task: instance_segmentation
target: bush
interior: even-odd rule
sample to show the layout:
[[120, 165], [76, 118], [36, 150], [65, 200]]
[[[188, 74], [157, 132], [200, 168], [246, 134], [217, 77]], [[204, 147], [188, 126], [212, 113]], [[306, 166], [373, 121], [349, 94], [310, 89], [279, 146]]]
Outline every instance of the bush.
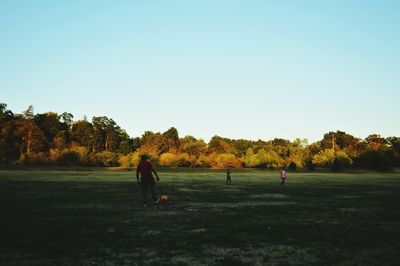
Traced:
[[135, 153], [131, 153], [130, 164], [131, 167], [136, 167], [138, 164], [140, 160], [140, 153], [137, 151], [133, 152]]
[[136, 167], [138, 164], [140, 159], [140, 155], [139, 152], [132, 152], [125, 155], [120, 156], [118, 160], [119, 166], [124, 167]]
[[205, 155], [200, 155], [198, 159], [194, 162], [194, 166], [197, 167], [211, 167], [211, 162], [209, 157]]
[[59, 165], [66, 166], [73, 166], [78, 165], [81, 157], [80, 156], [78, 152], [72, 150], [68, 150], [68, 151], [63, 152], [58, 158], [57, 160]]
[[108, 151], [102, 151], [104, 152], [97, 153], [96, 156], [96, 161], [98, 166], [102, 166], [109, 167], [118, 166], [119, 164], [119, 155], [116, 153]]
[[314, 155], [312, 159], [312, 163], [318, 166], [325, 167], [331, 167], [335, 158], [335, 151], [332, 149], [326, 149], [318, 152], [318, 154]]
[[130, 154], [126, 154], [128, 155], [124, 155], [120, 157], [118, 161], [119, 165], [119, 166], [124, 167], [130, 167]]
[[343, 151], [337, 151], [335, 154], [336, 158], [334, 158], [338, 160], [338, 163], [342, 169], [345, 168], [347, 168], [351, 166], [353, 162], [351, 158]]
[[233, 168], [237, 168], [241, 167], [242, 163], [240, 159], [236, 158], [234, 154], [218, 154], [214, 156], [213, 156], [210, 162], [212, 168], [227, 168], [229, 167]]
[[20, 163], [24, 165], [33, 165], [48, 166], [53, 164], [48, 154], [41, 152], [37, 152], [39, 153], [31, 153], [28, 157], [28, 154], [23, 154], [19, 160], [19, 164]]
[[81, 157], [80, 164], [86, 166], [94, 166], [98, 165], [97, 160], [96, 154], [92, 153], [88, 153], [83, 157]]
[[315, 171], [315, 166], [312, 161], [313, 160], [307, 160], [306, 163], [306, 167], [308, 171]]
[[359, 168], [363, 168], [375, 170], [380, 171], [385, 171], [390, 170], [391, 167], [389, 158], [386, 156], [381, 152], [374, 150], [368, 150], [355, 159], [355, 166]]
[[177, 165], [178, 161], [177, 155], [172, 153], [167, 153], [169, 152], [161, 154], [159, 162], [161, 166], [174, 167]]
[[176, 166], [181, 167], [190, 167], [192, 164], [191, 158], [190, 158], [189, 154], [185, 153], [179, 153], [176, 159]]
[[343, 169], [344, 167], [341, 161], [337, 158], [335, 158], [331, 167], [332, 170], [334, 171], [338, 171]]
[[289, 170], [292, 171], [296, 171], [297, 170], [297, 166], [296, 163], [292, 162], [291, 161], [288, 167]]

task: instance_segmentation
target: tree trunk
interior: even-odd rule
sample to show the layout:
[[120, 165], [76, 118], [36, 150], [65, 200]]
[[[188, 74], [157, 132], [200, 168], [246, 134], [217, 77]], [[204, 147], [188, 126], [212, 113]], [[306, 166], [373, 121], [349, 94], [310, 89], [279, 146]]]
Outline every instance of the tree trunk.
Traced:
[[32, 131], [31, 127], [28, 131], [27, 143], [26, 148], [27, 146], [27, 155], [29, 156], [31, 151], [32, 139]]

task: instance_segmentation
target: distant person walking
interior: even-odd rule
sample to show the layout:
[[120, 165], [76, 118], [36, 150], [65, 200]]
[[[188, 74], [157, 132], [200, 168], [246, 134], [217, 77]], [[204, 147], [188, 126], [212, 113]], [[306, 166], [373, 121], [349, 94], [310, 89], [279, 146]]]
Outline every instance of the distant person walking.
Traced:
[[145, 206], [147, 206], [147, 195], [149, 191], [152, 197], [154, 203], [157, 204], [159, 200], [156, 196], [155, 187], [155, 181], [153, 175], [154, 172], [158, 182], [160, 180], [158, 175], [150, 161], [148, 155], [144, 154], [142, 156], [141, 154], [141, 159], [137, 167], [136, 174], [137, 182], [141, 189], [142, 198], [144, 207]]
[[282, 167], [280, 171], [280, 180], [281, 178], [280, 188], [283, 189], [284, 187], [285, 182], [287, 175], [286, 176], [286, 171], [284, 167]]
[[226, 174], [226, 185], [228, 185], [228, 182], [231, 186], [231, 171], [228, 167]]

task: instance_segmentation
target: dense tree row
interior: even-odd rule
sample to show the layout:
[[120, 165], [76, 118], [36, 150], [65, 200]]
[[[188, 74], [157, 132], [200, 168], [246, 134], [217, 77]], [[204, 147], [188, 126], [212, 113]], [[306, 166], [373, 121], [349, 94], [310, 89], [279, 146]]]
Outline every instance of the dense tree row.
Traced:
[[15, 114], [7, 108], [7, 104], [0, 104], [0, 164], [45, 165], [123, 166], [128, 167], [136, 166], [140, 154], [145, 153], [149, 154], [157, 165], [169, 167], [207, 167], [220, 168], [231, 167], [274, 168], [286, 166], [293, 170], [300, 168], [306, 168], [312, 171], [316, 167], [323, 167], [338, 170], [351, 167], [384, 170], [400, 166], [400, 137], [394, 137], [384, 138], [377, 134], [371, 135], [364, 139], [360, 139], [341, 131], [331, 132], [324, 135], [322, 140], [310, 144], [305, 140], [296, 139], [292, 142], [288, 140], [278, 138], [267, 141], [262, 140], [254, 141], [242, 139], [231, 139], [215, 136], [207, 143], [192, 136], [187, 136], [180, 138], [176, 129], [172, 127], [164, 133], [147, 131], [140, 137], [132, 138], [110, 118], [104, 116], [93, 117], [91, 123], [86, 119], [74, 121], [72, 114], [65, 112], [61, 114], [50, 112], [39, 114], [34, 114], [32, 105], [21, 114]]

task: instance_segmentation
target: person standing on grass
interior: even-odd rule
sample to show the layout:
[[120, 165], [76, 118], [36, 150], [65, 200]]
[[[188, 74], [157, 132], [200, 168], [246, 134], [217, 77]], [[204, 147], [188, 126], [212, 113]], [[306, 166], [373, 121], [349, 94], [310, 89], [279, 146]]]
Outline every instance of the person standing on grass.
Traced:
[[280, 180], [281, 178], [280, 188], [283, 189], [284, 187], [285, 182], [287, 175], [286, 176], [286, 171], [284, 167], [282, 167], [280, 171]]
[[157, 204], [159, 201], [156, 196], [155, 187], [155, 181], [153, 176], [153, 172], [157, 178], [157, 182], [160, 180], [158, 175], [154, 168], [149, 159], [149, 155], [143, 154], [142, 156], [141, 154], [141, 159], [137, 167], [136, 174], [137, 182], [141, 189], [142, 198], [144, 207], [145, 206], [147, 206], [147, 195], [149, 191], [152, 197], [154, 203]]
[[228, 185], [228, 181], [231, 186], [231, 173], [230, 168], [228, 168], [226, 174], [226, 185]]

